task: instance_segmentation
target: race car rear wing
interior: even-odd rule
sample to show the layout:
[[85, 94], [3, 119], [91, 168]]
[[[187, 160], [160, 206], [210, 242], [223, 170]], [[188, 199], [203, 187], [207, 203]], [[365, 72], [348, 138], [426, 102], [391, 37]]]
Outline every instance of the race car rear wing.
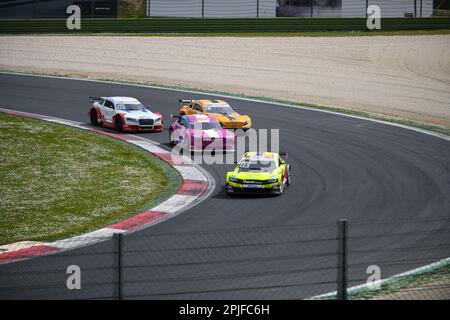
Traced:
[[92, 103], [99, 101], [101, 98], [99, 97], [89, 97], [89, 101]]
[[169, 116], [173, 119], [178, 119], [182, 116], [178, 115], [174, 115], [172, 114]]
[[279, 152], [280, 157], [281, 156], [284, 156], [287, 161], [288, 157], [288, 152]]
[[179, 99], [179, 107], [181, 107], [191, 103], [192, 101], [193, 100], [185, 99]]

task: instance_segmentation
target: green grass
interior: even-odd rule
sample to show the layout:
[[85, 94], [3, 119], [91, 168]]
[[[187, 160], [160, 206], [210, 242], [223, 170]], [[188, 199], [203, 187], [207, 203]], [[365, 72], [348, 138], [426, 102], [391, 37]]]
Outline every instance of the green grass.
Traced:
[[[349, 37], [372, 36], [402, 36], [425, 35], [450, 35], [450, 29], [433, 29], [431, 30], [414, 30], [392, 31], [385, 31], [381, 30], [373, 31], [315, 31], [293, 32], [266, 32], [228, 33], [210, 33], [206, 36], [221, 37]], [[158, 34], [152, 33], [154, 34], [126, 34], [133, 36], [161, 36], [184, 37], [188, 36], [199, 37], [205, 37], [205, 33], [170, 33]]]
[[[401, 295], [403, 299], [419, 298], [422, 299], [431, 298], [433, 295], [433, 289], [431, 285], [432, 282], [446, 279], [450, 279], [450, 263], [444, 266], [425, 273], [409, 276], [390, 282], [381, 285], [379, 289], [375, 290], [364, 290], [354, 293], [349, 294], [348, 298], [353, 300], [370, 299], [381, 297], [391, 294], [403, 293]], [[450, 293], [450, 286], [446, 290]], [[424, 288], [420, 289], [422, 285]]]
[[0, 244], [26, 240], [41, 241], [58, 239], [94, 230], [132, 215], [141, 209], [150, 207], [166, 199], [180, 187], [181, 180], [177, 172], [162, 161], [138, 148], [111, 138], [90, 132], [32, 119], [8, 115], [0, 113], [0, 134], [2, 138], [2, 147], [0, 153]]
[[349, 37], [394, 36], [410, 36], [443, 35], [450, 35], [450, 29], [432, 29], [430, 30], [412, 30], [390, 31], [379, 30], [375, 31], [314, 31], [292, 32], [222, 32], [200, 33], [89, 33], [75, 34], [72, 36], [103, 36], [107, 35], [109, 36], [160, 37], [211, 37]]
[[[445, 261], [440, 265], [434, 266], [427, 270], [425, 269], [414, 274], [401, 276], [395, 276], [382, 284], [379, 289], [370, 289], [365, 287], [352, 289], [350, 287], [348, 291], [347, 299], [352, 300], [386, 299], [393, 299], [390, 295], [395, 294], [395, 299], [400, 299], [404, 300], [411, 299], [432, 299], [434, 295], [443, 293], [442, 291], [450, 294], [450, 286], [448, 286], [450, 282], [450, 263]], [[315, 298], [319, 300], [336, 300], [336, 294], [331, 294], [324, 297]], [[432, 284], [439, 281], [445, 283], [441, 286]]]
[[[205, 35], [216, 34], [244, 34], [248, 33], [259, 34], [271, 34], [299, 32], [322, 32], [353, 31], [368, 33], [365, 18], [270, 18], [258, 19], [244, 18], [240, 19], [208, 18], [203, 19], [195, 18], [120, 18], [116, 19], [83, 19], [81, 23], [81, 30], [67, 30], [66, 19], [38, 19], [22, 20], [6, 19], [0, 20], [0, 34], [45, 34], [52, 33], [74, 34], [97, 33], [134, 33], [157, 34], [201, 34]], [[381, 20], [382, 32], [444, 29], [450, 29], [450, 18], [385, 18]], [[126, 16], [140, 16], [139, 10], [118, 9]]]

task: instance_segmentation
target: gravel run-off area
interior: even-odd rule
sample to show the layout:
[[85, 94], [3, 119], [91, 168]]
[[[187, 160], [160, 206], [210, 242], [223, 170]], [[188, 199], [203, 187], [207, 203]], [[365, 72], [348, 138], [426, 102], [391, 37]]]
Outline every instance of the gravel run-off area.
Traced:
[[187, 37], [95, 36], [1, 36], [0, 41], [0, 69], [22, 71], [67, 74], [77, 76], [106, 79], [116, 79], [172, 85], [275, 98], [322, 105], [348, 108], [450, 127], [450, 35], [428, 35], [424, 36], [324, 37]]

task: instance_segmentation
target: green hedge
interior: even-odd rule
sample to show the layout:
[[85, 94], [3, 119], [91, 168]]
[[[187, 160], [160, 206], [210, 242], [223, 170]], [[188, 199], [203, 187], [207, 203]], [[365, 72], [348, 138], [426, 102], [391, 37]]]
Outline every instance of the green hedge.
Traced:
[[[144, 19], [82, 19], [81, 30], [67, 30], [65, 19], [41, 20], [0, 20], [0, 33], [6, 34], [35, 33], [57, 33], [110, 32], [127, 32], [134, 33], [138, 32], [153, 33], [222, 33], [231, 32], [235, 33], [256, 32], [290, 32], [313, 31], [366, 31], [366, 19], [362, 18], [280, 18], [258, 19], [194, 19], [188, 18], [184, 19], [162, 18], [146, 18]], [[382, 30], [386, 31], [432, 29], [450, 29], [450, 18], [386, 18], [381, 21]]]

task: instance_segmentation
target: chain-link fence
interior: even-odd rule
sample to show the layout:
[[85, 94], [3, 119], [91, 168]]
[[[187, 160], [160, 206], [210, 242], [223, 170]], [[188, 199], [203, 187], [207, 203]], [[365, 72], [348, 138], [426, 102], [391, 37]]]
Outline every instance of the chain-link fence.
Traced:
[[81, 11], [81, 16], [84, 18], [116, 18], [118, 15], [119, 0], [0, 0], [0, 19], [59, 19], [68, 17], [67, 8], [72, 5], [76, 5], [80, 7]]
[[0, 0], [0, 19], [30, 19], [67, 18], [66, 8], [71, 5], [78, 5], [81, 9], [82, 18], [146, 17], [176, 17], [211, 18], [256, 18], [291, 17], [365, 17], [368, 6], [377, 5], [381, 8], [381, 16], [385, 18], [394, 17], [430, 17], [433, 13], [433, 8], [446, 8], [446, 0], [432, 4], [433, 0], [313, 0], [75, 0]]
[[[439, 217], [432, 219], [415, 219], [407, 221], [377, 221], [361, 223], [344, 222], [296, 226], [162, 233], [153, 233], [152, 228], [131, 234], [118, 234], [111, 238], [93, 238], [98, 242], [87, 246], [74, 242], [65, 244], [70, 250], [25, 260], [0, 265], [0, 299], [282, 299], [450, 299], [450, 217]], [[73, 287], [78, 279], [80, 288]], [[73, 271], [78, 268], [79, 274]]]
[[[378, 299], [450, 299], [450, 226], [448, 217], [438, 217], [433, 219], [414, 219], [394, 222], [388, 221], [382, 222], [378, 221], [350, 224], [348, 234], [348, 288], [354, 288], [349, 290], [349, 297], [355, 299], [369, 298]], [[379, 269], [382, 281], [378, 288], [364, 287], [355, 287], [368, 280], [368, 275], [373, 273]]]
[[147, 15], [154, 17], [185, 17], [208, 18], [241, 18], [245, 17], [250, 18], [279, 17], [365, 17], [369, 6], [376, 5], [380, 7], [382, 17], [430, 17], [433, 12], [433, 0], [400, 0], [396, 1], [386, 0], [230, 0], [226, 1], [220, 0], [147, 0]]

